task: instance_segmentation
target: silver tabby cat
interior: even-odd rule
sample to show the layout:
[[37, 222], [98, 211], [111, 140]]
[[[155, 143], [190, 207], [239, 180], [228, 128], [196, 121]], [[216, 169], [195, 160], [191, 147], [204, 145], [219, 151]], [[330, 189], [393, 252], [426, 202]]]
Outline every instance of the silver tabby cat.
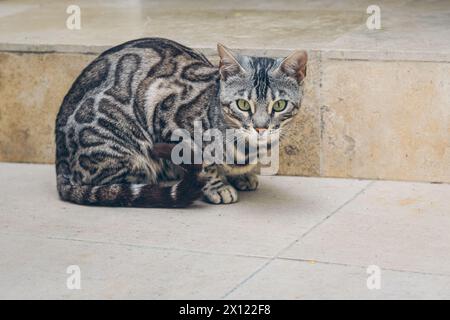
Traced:
[[106, 51], [87, 66], [76, 80], [64, 99], [56, 120], [56, 160], [57, 186], [60, 197], [64, 200], [87, 205], [152, 207], [185, 207], [203, 195], [206, 200], [212, 203], [232, 203], [238, 200], [237, 190], [255, 190], [258, 184], [254, 164], [235, 165], [227, 164], [190, 165], [184, 164], [177, 166], [171, 162], [171, 134], [177, 129], [185, 129], [193, 133], [193, 122], [200, 121], [204, 130], [215, 128], [222, 131], [233, 127], [243, 136], [256, 133], [269, 135], [280, 131], [299, 110], [302, 98], [302, 83], [306, 73], [307, 54], [303, 51], [296, 51], [286, 58], [277, 59], [245, 56], [233, 53], [222, 45], [217, 45], [221, 63], [216, 67], [198, 52], [172, 41], [159, 38], [146, 38], [131, 41]]

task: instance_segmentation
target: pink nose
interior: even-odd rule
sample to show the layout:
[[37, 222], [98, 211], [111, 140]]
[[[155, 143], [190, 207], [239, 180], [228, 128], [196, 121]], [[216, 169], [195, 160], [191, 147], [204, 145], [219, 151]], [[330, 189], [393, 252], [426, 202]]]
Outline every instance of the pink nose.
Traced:
[[255, 128], [256, 131], [261, 134], [262, 133], [266, 131], [268, 129], [264, 128]]

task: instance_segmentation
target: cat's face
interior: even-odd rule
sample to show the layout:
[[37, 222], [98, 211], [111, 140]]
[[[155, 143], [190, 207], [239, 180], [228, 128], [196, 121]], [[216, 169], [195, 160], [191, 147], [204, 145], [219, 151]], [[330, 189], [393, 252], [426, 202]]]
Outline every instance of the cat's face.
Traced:
[[305, 51], [297, 51], [286, 58], [277, 59], [252, 57], [235, 54], [223, 46], [219, 44], [218, 49], [220, 60], [220, 99], [224, 114], [225, 120], [230, 127], [238, 129], [243, 133], [264, 135], [268, 135], [279, 132], [292, 118], [299, 110], [302, 98], [302, 83], [306, 73], [307, 55]]

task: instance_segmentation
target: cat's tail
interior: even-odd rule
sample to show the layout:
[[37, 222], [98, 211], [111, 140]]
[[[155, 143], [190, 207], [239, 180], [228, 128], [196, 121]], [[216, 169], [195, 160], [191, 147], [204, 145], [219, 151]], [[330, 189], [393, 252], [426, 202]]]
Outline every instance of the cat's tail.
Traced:
[[[204, 182], [199, 175], [202, 169], [201, 165], [183, 165], [184, 174], [183, 179], [171, 186], [162, 186], [158, 184], [114, 184], [97, 186], [72, 184], [67, 176], [63, 174], [57, 174], [57, 186], [60, 197], [64, 200], [84, 205], [112, 206], [127, 207], [186, 207], [202, 196], [202, 189]], [[151, 154], [156, 158], [169, 159], [173, 146], [168, 144], [155, 144]]]

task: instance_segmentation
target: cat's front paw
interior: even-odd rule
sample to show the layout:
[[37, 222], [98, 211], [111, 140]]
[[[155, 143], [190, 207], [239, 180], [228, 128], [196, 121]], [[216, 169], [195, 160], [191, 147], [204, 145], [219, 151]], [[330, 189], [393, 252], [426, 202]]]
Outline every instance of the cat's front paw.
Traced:
[[234, 203], [238, 201], [238, 193], [236, 189], [232, 186], [227, 184], [222, 184], [221, 186], [217, 187], [206, 186], [202, 189], [206, 200], [211, 203], [216, 204], [227, 204]]
[[243, 174], [245, 175], [229, 176], [228, 175], [227, 179], [237, 190], [244, 191], [253, 191], [257, 189], [259, 182], [258, 183], [258, 178], [256, 174]]

